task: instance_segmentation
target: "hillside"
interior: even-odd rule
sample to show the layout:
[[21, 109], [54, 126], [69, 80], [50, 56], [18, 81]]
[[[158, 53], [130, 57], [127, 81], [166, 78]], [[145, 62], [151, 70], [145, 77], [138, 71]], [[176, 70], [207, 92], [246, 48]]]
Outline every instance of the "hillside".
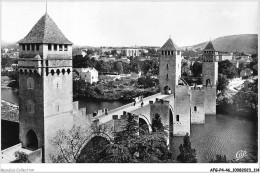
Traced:
[[[232, 52], [242, 52], [250, 54], [254, 54], [257, 53], [258, 47], [258, 35], [256, 34], [243, 34], [239, 35], [235, 35], [220, 37], [216, 39], [212, 40], [213, 45], [214, 47], [217, 51]], [[199, 48], [203, 50], [208, 42], [204, 42], [199, 44], [187, 47], [190, 49], [192, 49], [194, 50]]]

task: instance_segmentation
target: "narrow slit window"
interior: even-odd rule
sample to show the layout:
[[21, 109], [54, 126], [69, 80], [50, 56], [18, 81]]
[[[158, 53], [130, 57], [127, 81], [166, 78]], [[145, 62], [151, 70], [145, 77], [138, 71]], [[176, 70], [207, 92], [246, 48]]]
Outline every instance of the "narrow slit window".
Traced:
[[197, 107], [195, 105], [194, 107], [194, 111], [196, 112], [197, 111]]
[[54, 51], [57, 51], [57, 44], [54, 44]]
[[39, 44], [36, 44], [36, 50], [39, 51]]
[[59, 51], [62, 51], [62, 45], [60, 43], [59, 47]]
[[52, 49], [52, 44], [48, 44], [48, 50], [51, 51]]
[[176, 115], [176, 121], [179, 122], [179, 115]]

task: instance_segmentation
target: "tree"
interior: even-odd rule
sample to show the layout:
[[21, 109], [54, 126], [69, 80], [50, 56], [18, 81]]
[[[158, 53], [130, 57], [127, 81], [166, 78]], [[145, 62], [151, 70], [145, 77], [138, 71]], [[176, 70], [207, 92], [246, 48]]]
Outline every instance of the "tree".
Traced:
[[197, 163], [196, 152], [196, 150], [191, 148], [191, 144], [189, 135], [188, 134], [188, 133], [184, 136], [183, 141], [183, 145], [182, 143], [179, 147], [180, 153], [177, 157], [177, 160], [183, 163]]
[[195, 61], [191, 67], [191, 72], [192, 70], [193, 76], [195, 76], [196, 77], [201, 75], [202, 73], [202, 63], [201, 63], [197, 61]]
[[252, 61], [250, 63], [250, 69], [253, 70], [253, 74], [256, 75], [258, 75], [258, 58], [257, 54], [254, 54], [250, 57], [252, 57]]
[[248, 85], [244, 87], [234, 95], [233, 100], [233, 105], [235, 108], [235, 109], [237, 112], [252, 113], [255, 115], [257, 115], [258, 109], [258, 79], [255, 79], [253, 83], [249, 83]]
[[161, 121], [161, 120], [160, 116], [157, 112], [152, 120], [152, 128], [153, 132], [159, 131], [163, 131], [164, 129], [164, 127]]
[[26, 152], [16, 151], [14, 154], [16, 158], [13, 162], [12, 160], [12, 163], [30, 163], [29, 159], [28, 158], [28, 154], [24, 153]]
[[100, 162], [119, 163], [138, 163], [167, 162], [171, 159], [171, 154], [166, 143], [167, 136], [165, 131], [162, 132], [148, 133], [142, 135], [138, 135], [139, 130], [137, 120], [135, 116], [128, 116], [124, 125], [123, 126], [123, 130], [114, 134], [115, 138], [114, 142], [106, 146], [104, 151], [105, 157]]
[[216, 155], [216, 159], [215, 160], [213, 159], [210, 160], [209, 163], [227, 163], [231, 161], [227, 160], [225, 155]]
[[226, 75], [228, 79], [231, 79], [235, 77], [236, 73], [236, 67], [228, 60], [224, 60], [226, 61], [222, 61], [217, 64], [219, 64], [218, 67], [218, 72], [221, 74]]
[[[93, 136], [94, 135], [102, 135], [109, 136], [109, 132], [113, 130], [109, 127], [103, 124], [102, 126], [96, 126], [95, 124], [91, 124], [91, 126], [87, 128], [83, 128], [80, 126], [76, 126], [74, 125], [72, 129], [68, 130], [59, 130], [54, 138], [50, 140], [50, 144], [54, 147], [54, 149], [58, 152], [54, 154], [50, 154], [50, 157], [53, 163], [74, 163], [78, 160], [80, 155], [82, 155], [81, 149], [83, 148], [85, 143], [90, 140]], [[95, 162], [95, 158], [92, 159], [94, 160], [87, 160], [90, 162]], [[87, 154], [88, 153], [83, 153], [83, 155]], [[81, 160], [82, 162], [82, 157]]]
[[224, 92], [227, 88], [228, 84], [229, 86], [229, 81], [226, 76], [226, 75], [219, 74], [218, 77], [217, 90], [222, 91], [220, 92]]
[[123, 67], [122, 62], [118, 61], [117, 60], [114, 64], [114, 68], [118, 74], [122, 74], [123, 72]]
[[228, 160], [226, 157], [226, 155], [216, 155], [216, 159], [212, 159], [208, 162], [211, 163], [256, 163], [257, 161], [257, 159], [252, 157], [244, 157], [238, 160], [234, 159], [232, 160]]

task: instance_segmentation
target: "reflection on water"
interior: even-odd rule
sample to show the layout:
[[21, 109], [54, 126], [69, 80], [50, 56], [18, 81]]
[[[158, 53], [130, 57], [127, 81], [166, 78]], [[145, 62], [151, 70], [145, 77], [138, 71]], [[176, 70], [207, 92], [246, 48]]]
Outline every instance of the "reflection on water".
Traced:
[[[206, 115], [206, 123], [203, 125], [191, 125], [191, 140], [192, 148], [196, 148], [197, 154], [198, 162], [207, 163], [211, 158], [215, 158], [215, 155], [219, 154], [226, 155], [228, 160], [235, 159], [236, 153], [240, 150], [246, 150], [248, 154], [247, 155], [251, 157], [257, 158], [258, 146], [257, 138], [258, 134], [257, 126], [257, 122], [255, 121], [237, 117], [217, 114], [219, 115]], [[174, 150], [174, 154], [176, 157], [179, 153], [178, 147], [183, 141], [183, 137], [174, 137], [174, 142], [173, 146]]]
[[[199, 162], [207, 163], [211, 159], [209, 158], [214, 158], [216, 154], [226, 155], [228, 159], [234, 159], [237, 151], [242, 150], [246, 150], [248, 156], [253, 156], [257, 158], [258, 146], [258, 138], [257, 140], [258, 130], [257, 121], [253, 121], [248, 119], [225, 115], [206, 115], [205, 125], [191, 125], [191, 140], [192, 148], [195, 148], [197, 151], [197, 157]], [[117, 101], [102, 101], [83, 99], [79, 99], [79, 108], [87, 107], [87, 113], [91, 113], [97, 110], [107, 108], [110, 110], [118, 107], [128, 103]], [[18, 104], [19, 99], [17, 94], [13, 90], [9, 89], [2, 89], [1, 95], [2, 99], [13, 102]], [[173, 146], [174, 150], [174, 154], [176, 157], [179, 153], [178, 147], [183, 141], [183, 137], [174, 137], [174, 142]], [[13, 130], [11, 126], [2, 124], [2, 134]], [[17, 127], [16, 131], [17, 135], [19, 133], [19, 129]], [[4, 146], [10, 146], [12, 145], [6, 144]], [[4, 136], [2, 135], [2, 139]]]

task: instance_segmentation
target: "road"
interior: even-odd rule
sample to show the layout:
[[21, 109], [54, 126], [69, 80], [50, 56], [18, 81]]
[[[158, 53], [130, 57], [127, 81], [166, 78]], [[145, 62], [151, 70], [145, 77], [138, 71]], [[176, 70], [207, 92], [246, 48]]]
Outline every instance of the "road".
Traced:
[[230, 81], [230, 82], [228, 86], [228, 88], [233, 92], [231, 93], [236, 93], [239, 91], [236, 89], [235, 88], [240, 86], [241, 85], [245, 82], [245, 80], [241, 78], [236, 78], [231, 80]]

